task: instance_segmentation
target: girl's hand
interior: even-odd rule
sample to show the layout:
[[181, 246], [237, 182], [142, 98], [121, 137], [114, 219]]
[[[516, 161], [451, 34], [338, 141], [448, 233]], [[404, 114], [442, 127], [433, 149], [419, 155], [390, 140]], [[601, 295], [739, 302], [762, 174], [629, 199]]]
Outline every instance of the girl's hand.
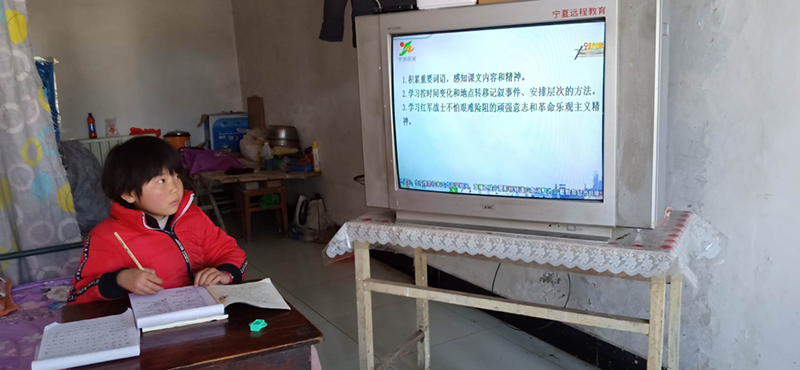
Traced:
[[195, 275], [194, 287], [202, 286], [204, 287], [218, 284], [225, 285], [230, 284], [232, 280], [231, 275], [228, 273], [220, 271], [215, 268], [207, 268], [202, 270]]
[[156, 274], [155, 270], [149, 269], [144, 269], [144, 271], [136, 268], [122, 270], [117, 276], [117, 283], [123, 288], [137, 295], [152, 295], [157, 293], [164, 288], [160, 286], [163, 282]]

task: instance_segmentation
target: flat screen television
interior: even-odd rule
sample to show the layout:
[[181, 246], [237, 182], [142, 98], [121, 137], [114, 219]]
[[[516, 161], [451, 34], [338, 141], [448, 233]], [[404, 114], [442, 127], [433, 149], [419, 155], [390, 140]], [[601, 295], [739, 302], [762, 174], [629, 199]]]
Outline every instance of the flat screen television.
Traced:
[[543, 0], [357, 17], [358, 58], [367, 201], [368, 206], [395, 209], [400, 221], [447, 224], [604, 237], [615, 227], [654, 228], [663, 207], [663, 149], [666, 64], [664, 60], [668, 33], [664, 4], [658, 0]]

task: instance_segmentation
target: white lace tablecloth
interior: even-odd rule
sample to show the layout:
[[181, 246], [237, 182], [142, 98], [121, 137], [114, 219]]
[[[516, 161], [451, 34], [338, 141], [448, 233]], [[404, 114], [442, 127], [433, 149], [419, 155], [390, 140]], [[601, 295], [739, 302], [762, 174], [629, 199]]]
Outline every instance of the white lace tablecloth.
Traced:
[[702, 219], [690, 212], [680, 211], [671, 211], [654, 230], [639, 231], [633, 230], [617, 230], [611, 240], [606, 242], [442, 227], [395, 223], [393, 212], [366, 215], [345, 224], [328, 244], [324, 254], [331, 258], [352, 253], [352, 242], [366, 242], [372, 245], [389, 245], [482, 256], [581, 269], [643, 277], [664, 276], [680, 271], [695, 286], [697, 281], [688, 266], [689, 259], [719, 259], [727, 239]]

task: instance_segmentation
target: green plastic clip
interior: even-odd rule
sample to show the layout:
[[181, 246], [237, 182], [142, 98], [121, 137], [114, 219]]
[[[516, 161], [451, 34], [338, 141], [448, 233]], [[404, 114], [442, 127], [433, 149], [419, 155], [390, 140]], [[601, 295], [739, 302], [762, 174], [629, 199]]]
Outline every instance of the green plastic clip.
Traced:
[[262, 330], [268, 326], [268, 324], [262, 319], [257, 319], [249, 324], [251, 332], [258, 332]]

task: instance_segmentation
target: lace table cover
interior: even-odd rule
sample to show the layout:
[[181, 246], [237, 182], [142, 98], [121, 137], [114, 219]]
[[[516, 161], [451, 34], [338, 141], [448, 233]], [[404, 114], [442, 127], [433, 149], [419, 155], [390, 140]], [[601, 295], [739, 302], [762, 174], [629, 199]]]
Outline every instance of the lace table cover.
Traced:
[[390, 245], [489, 257], [582, 269], [644, 277], [665, 276], [679, 271], [695, 286], [696, 280], [688, 265], [688, 259], [718, 258], [727, 239], [702, 219], [690, 212], [669, 210], [666, 216], [654, 230], [637, 231], [632, 229], [617, 229], [610, 241], [606, 242], [442, 227], [396, 223], [392, 212], [366, 215], [345, 224], [332, 239], [325, 250], [327, 257], [334, 258], [352, 252], [352, 242], [369, 242], [373, 248], [377, 245]]

